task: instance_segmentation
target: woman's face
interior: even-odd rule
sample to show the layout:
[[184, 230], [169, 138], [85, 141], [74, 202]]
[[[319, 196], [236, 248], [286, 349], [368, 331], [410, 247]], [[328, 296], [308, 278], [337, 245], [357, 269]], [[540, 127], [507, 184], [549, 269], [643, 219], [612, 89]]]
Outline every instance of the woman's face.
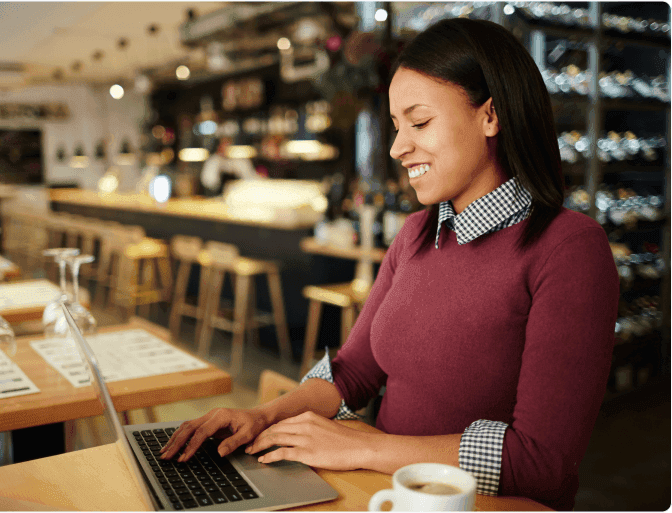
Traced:
[[426, 205], [452, 200], [455, 211], [459, 213], [472, 202], [490, 192], [507, 180], [496, 159], [496, 137], [499, 127], [491, 98], [479, 107], [472, 107], [463, 88], [449, 83], [442, 83], [418, 72], [399, 67], [392, 80], [390, 87], [390, 112], [397, 134], [389, 154], [408, 169], [410, 185], [415, 189], [419, 201]]

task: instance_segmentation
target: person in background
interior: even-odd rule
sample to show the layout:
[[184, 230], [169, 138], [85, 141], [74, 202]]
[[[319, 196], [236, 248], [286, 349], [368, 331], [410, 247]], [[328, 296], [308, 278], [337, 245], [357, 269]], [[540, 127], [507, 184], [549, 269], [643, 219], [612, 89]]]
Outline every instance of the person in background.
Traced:
[[222, 193], [223, 187], [227, 179], [255, 179], [259, 178], [250, 159], [246, 158], [229, 158], [227, 155], [227, 149], [232, 145], [232, 140], [227, 137], [223, 137], [220, 141], [216, 152], [209, 157], [204, 163], [200, 178], [206, 196], [216, 196]]
[[[218, 445], [222, 456], [244, 444], [251, 455], [277, 445], [259, 461], [297, 460], [312, 466], [333, 469], [369, 469], [389, 473], [414, 462], [441, 462], [461, 467], [475, 476], [480, 494], [529, 497], [557, 510], [572, 510], [578, 486], [578, 468], [587, 446], [606, 388], [613, 347], [619, 288], [618, 276], [604, 229], [588, 216], [563, 208], [563, 179], [550, 99], [536, 64], [519, 41], [504, 28], [491, 22], [458, 18], [442, 20], [425, 30], [406, 46], [396, 62], [390, 86], [390, 111], [397, 134], [390, 152], [408, 171], [411, 186], [427, 209], [409, 216], [387, 253], [368, 298], [348, 339], [332, 361], [327, 354], [304, 378], [297, 389], [269, 403], [249, 410], [217, 409], [181, 425], [163, 451], [166, 459], [185, 449], [179, 460], [187, 461], [206, 438], [228, 428], [232, 434]], [[363, 433], [332, 420], [352, 417], [386, 386], [375, 425], [384, 433]]]

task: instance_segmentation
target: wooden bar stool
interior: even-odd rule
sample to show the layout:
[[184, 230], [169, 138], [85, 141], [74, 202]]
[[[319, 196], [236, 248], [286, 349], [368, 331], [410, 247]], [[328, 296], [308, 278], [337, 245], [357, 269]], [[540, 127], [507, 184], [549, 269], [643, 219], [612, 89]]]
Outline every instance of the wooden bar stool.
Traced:
[[121, 256], [126, 245], [142, 241], [145, 235], [144, 229], [140, 227], [127, 227], [115, 222], [101, 222], [98, 231], [100, 243], [99, 257], [97, 267], [96, 286], [94, 298], [92, 303], [104, 307], [108, 301], [108, 296], [113, 297], [117, 285]]
[[314, 355], [318, 337], [323, 304], [333, 305], [341, 308], [341, 331], [340, 335], [341, 345], [345, 343], [358, 314], [368, 295], [368, 291], [362, 292], [355, 281], [346, 283], [322, 285], [311, 285], [304, 287], [302, 293], [309, 301], [309, 310], [300, 373], [303, 377], [310, 369], [314, 362]]
[[[199, 262], [202, 266], [201, 283], [207, 283], [207, 291], [203, 314], [203, 323], [199, 338], [198, 354], [205, 358], [209, 353], [213, 328], [231, 332], [233, 336], [232, 341], [231, 372], [234, 376], [239, 374], [242, 368], [243, 347], [246, 331], [255, 330], [264, 325], [275, 325], [276, 332], [280, 353], [283, 358], [291, 359], [291, 350], [285, 314], [279, 271], [277, 265], [270, 261], [254, 259], [239, 256], [237, 248], [233, 245], [212, 241], [208, 241], [199, 256]], [[255, 286], [254, 278], [258, 275], [266, 275], [272, 307], [271, 314], [256, 311]], [[233, 311], [221, 308], [221, 292], [227, 273], [232, 278], [234, 289], [234, 304]]]
[[193, 317], [197, 321], [195, 337], [198, 341], [203, 318], [202, 308], [205, 304], [205, 295], [207, 291], [206, 283], [201, 283], [199, 287], [199, 296], [203, 296], [202, 300], [197, 298], [196, 304], [187, 303], [187, 291], [191, 272], [194, 266], [199, 264], [198, 258], [204, 244], [200, 237], [177, 235], [170, 240], [170, 248], [172, 260], [177, 262], [177, 270], [173, 293], [172, 305], [169, 317], [169, 328], [172, 338], [176, 340], [179, 338], [181, 320], [183, 316]]
[[137, 306], [146, 307], [148, 315], [149, 305], [161, 302], [169, 301], [172, 284], [172, 276], [170, 264], [170, 256], [168, 244], [161, 240], [145, 237], [137, 242], [131, 242], [124, 244], [119, 256], [119, 271], [114, 288], [113, 303], [125, 310], [128, 316], [134, 315]]

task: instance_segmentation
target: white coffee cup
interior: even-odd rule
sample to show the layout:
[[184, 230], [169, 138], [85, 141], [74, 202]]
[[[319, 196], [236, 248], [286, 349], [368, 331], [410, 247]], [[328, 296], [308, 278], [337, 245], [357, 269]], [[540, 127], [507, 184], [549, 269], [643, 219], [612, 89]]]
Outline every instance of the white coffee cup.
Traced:
[[[419, 463], [402, 467], [392, 475], [393, 488], [376, 492], [371, 498], [368, 507], [369, 511], [380, 511], [381, 506], [388, 501], [392, 503], [392, 511], [473, 511], [475, 502], [476, 482], [471, 474], [454, 466], [435, 463]], [[426, 493], [423, 489], [430, 490], [435, 493]], [[422, 484], [429, 485], [422, 488], [417, 487]], [[448, 485], [445, 489], [442, 485]]]

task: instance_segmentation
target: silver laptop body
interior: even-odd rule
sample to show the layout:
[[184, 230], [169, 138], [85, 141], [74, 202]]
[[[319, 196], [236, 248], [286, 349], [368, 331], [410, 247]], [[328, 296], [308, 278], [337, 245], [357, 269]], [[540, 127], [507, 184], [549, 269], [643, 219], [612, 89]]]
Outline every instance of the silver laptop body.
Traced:
[[206, 452], [209, 445], [215, 448], [218, 442], [209, 439], [188, 462], [181, 464], [158, 459], [158, 451], [162, 444], [181, 423], [180, 421], [142, 424], [127, 426], [121, 425], [95, 355], [82, 335], [66, 305], [62, 304], [70, 330], [83, 360], [89, 367], [93, 386], [102, 405], [108, 422], [113, 428], [124, 457], [140, 488], [145, 502], [156, 510], [176, 510], [193, 509], [219, 511], [271, 510], [282, 509], [331, 500], [338, 498], [338, 493], [332, 488], [309, 467], [301, 463], [285, 461], [269, 464], [262, 464], [257, 461], [257, 456], [246, 455], [242, 447], [223, 459], [218, 454]]

